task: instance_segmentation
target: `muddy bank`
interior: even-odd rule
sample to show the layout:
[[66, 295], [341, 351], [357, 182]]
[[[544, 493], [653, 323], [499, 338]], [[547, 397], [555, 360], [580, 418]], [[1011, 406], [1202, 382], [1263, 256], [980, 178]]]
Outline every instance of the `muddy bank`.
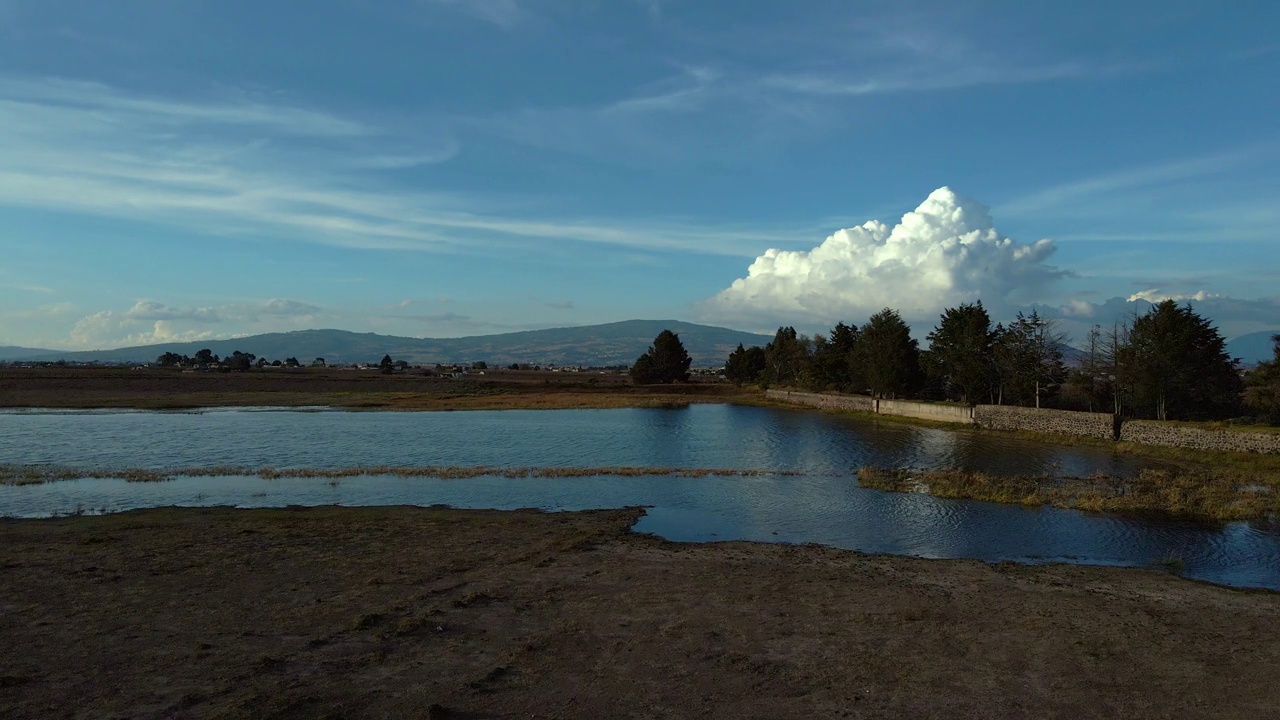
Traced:
[[634, 386], [625, 374], [601, 374], [494, 370], [458, 379], [415, 372], [391, 375], [359, 370], [314, 368], [258, 370], [242, 373], [196, 373], [167, 368], [9, 368], [0, 368], [0, 407], [97, 409], [114, 408], [165, 410], [210, 407], [294, 407], [325, 406], [356, 410], [396, 410], [400, 411], [649, 407], [678, 406], [696, 402], [750, 401], [757, 396], [726, 383], [708, 382], [652, 386]]
[[1071, 566], [1033, 567], [873, 556], [823, 548], [750, 544], [678, 545], [628, 532], [639, 511], [544, 513], [404, 508], [320, 508], [303, 510], [151, 510], [104, 517], [0, 522], [0, 717], [727, 717], [1265, 717], [1279, 714], [1280, 595], [1207, 586], [1157, 572]]

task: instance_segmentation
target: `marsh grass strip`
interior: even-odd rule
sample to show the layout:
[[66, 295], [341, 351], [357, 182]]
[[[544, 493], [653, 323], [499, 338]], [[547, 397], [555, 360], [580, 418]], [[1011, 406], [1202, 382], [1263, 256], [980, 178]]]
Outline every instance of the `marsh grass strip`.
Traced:
[[1280, 483], [1273, 477], [1250, 476], [1228, 471], [1144, 469], [1134, 476], [1120, 477], [1100, 473], [1086, 477], [1000, 476], [957, 470], [890, 469], [865, 467], [858, 472], [858, 482], [862, 487], [901, 492], [925, 492], [938, 497], [972, 499], [1031, 506], [1047, 505], [1097, 512], [1110, 512], [1132, 515], [1156, 515], [1215, 521], [1247, 520], [1273, 518], [1280, 514]]
[[80, 479], [121, 479], [131, 482], [162, 482], [181, 477], [254, 476], [266, 479], [293, 478], [344, 478], [366, 476], [390, 476], [444, 479], [474, 478], [483, 476], [513, 478], [557, 478], [603, 476], [637, 477], [642, 476], [672, 476], [693, 478], [712, 476], [792, 476], [805, 474], [799, 471], [786, 470], [621, 466], [617, 467], [505, 467], [481, 466], [356, 466], [340, 468], [284, 468], [228, 466], [173, 468], [87, 469], [57, 466], [3, 465], [0, 469], [0, 485], [28, 485]]

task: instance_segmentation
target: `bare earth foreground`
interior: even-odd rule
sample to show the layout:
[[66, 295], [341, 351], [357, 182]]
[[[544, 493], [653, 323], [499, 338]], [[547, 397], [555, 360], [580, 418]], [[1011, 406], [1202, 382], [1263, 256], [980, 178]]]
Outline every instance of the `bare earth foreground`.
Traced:
[[99, 517], [0, 522], [0, 717], [482, 718], [495, 717], [984, 717], [1280, 717], [1280, 595], [1212, 587], [1153, 571], [1062, 566], [1034, 567], [874, 556], [817, 547], [750, 544], [674, 544], [628, 531], [641, 510], [557, 514], [402, 508], [162, 509]]

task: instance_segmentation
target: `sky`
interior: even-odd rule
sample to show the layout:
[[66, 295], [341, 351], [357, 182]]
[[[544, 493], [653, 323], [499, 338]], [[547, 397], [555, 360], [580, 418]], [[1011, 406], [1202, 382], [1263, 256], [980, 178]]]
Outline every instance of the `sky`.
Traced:
[[1034, 307], [1079, 339], [1091, 323], [1109, 324], [1144, 300], [1186, 300], [1230, 337], [1280, 327], [1280, 2], [1122, 2], [630, 0], [0, 0], [0, 345], [92, 349], [323, 327], [421, 337], [448, 337], [645, 318], [686, 320], [768, 333], [783, 324], [811, 333], [897, 307], [923, 338], [944, 308], [981, 299], [998, 321]]

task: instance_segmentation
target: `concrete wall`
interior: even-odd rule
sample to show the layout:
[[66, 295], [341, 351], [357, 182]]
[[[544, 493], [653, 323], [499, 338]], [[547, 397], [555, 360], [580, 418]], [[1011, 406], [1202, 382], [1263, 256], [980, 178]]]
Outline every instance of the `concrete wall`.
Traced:
[[765, 395], [771, 399], [808, 405], [823, 409], [856, 411], [880, 414], [912, 417], [945, 422], [972, 423], [972, 410], [968, 407], [899, 400], [877, 400], [866, 396], [852, 395], [840, 395], [769, 389]]
[[911, 417], [944, 422], [961, 423], [973, 423], [973, 408], [966, 406], [960, 406], [901, 400], [890, 400], [883, 399], [876, 401], [878, 414]]
[[1280, 434], [1241, 432], [1226, 430], [1212, 430], [1147, 420], [1126, 420], [1121, 427], [1120, 440], [1144, 444], [1191, 448], [1202, 450], [1280, 454]]
[[1080, 436], [1111, 440], [1115, 440], [1115, 423], [1113, 414], [1080, 412], [997, 405], [979, 405], [974, 407], [974, 421], [981, 427], [1000, 430], [1019, 430]]

